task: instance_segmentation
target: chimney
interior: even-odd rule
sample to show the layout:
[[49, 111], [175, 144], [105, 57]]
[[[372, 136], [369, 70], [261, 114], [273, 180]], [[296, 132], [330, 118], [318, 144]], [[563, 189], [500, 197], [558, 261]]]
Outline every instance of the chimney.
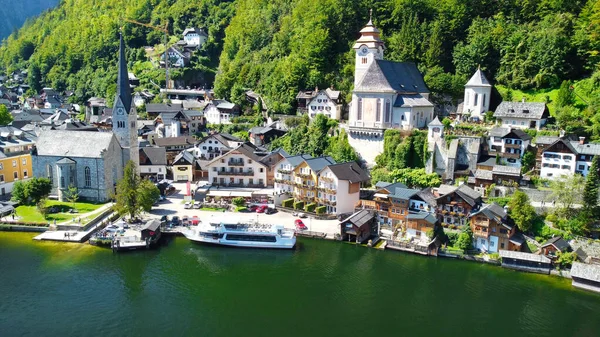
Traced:
[[526, 100], [524, 96], [522, 99], [522, 103], [525, 103]]
[[585, 145], [585, 137], [579, 137], [579, 144], [583, 145], [584, 143]]

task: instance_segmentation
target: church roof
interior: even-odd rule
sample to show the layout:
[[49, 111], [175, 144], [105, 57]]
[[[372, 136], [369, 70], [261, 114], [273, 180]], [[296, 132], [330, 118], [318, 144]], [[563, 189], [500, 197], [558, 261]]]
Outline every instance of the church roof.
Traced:
[[434, 106], [431, 102], [421, 95], [419, 94], [414, 94], [402, 95], [402, 94], [397, 96], [396, 101], [395, 99], [394, 107], [411, 107]]
[[401, 93], [429, 93], [422, 76], [415, 64], [411, 62], [397, 62], [382, 60], [375, 60], [369, 67], [356, 87], [354, 91], [393, 91]]
[[443, 126], [443, 125], [438, 118], [438, 116], [437, 116], [427, 125], [430, 126]]
[[474, 86], [487, 87], [491, 87], [491, 85], [479, 67], [477, 70], [465, 86]]
[[129, 75], [127, 69], [127, 63], [125, 53], [125, 46], [122, 34], [120, 34], [119, 60], [118, 67], [118, 73], [117, 86], [114, 107], [120, 98], [123, 105], [127, 114], [130, 112], [132, 99], [130, 86], [129, 81]]
[[38, 156], [53, 156], [66, 157], [101, 158], [104, 151], [109, 148], [114, 135], [109, 132], [85, 132], [66, 130], [44, 130], [39, 135], [36, 146]]

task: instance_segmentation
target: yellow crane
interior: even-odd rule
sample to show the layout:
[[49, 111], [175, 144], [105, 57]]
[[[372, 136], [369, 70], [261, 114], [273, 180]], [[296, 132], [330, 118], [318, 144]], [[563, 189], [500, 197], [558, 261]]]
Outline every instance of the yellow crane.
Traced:
[[127, 22], [146, 27], [160, 31], [164, 33], [164, 43], [165, 49], [164, 53], [165, 57], [164, 56], [165, 62], [165, 69], [166, 89], [169, 89], [170, 85], [169, 84], [169, 58], [167, 52], [170, 46], [167, 46], [168, 42], [168, 37], [169, 33], [168, 29], [169, 23], [166, 19], [164, 26], [156, 26], [149, 24], [136, 21], [131, 19], [125, 18], [124, 20]]

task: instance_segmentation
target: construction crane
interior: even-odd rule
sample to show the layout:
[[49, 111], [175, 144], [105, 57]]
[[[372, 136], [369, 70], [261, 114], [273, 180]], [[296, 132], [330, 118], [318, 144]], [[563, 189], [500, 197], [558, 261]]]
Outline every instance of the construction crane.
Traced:
[[146, 27], [163, 32], [164, 34], [164, 43], [165, 49], [164, 53], [165, 65], [165, 69], [166, 89], [169, 89], [169, 61], [168, 52], [169, 46], [167, 46], [168, 42], [168, 37], [169, 33], [168, 28], [169, 23], [166, 19], [164, 26], [156, 26], [149, 24], [136, 21], [131, 19], [125, 18], [124, 20], [127, 22]]

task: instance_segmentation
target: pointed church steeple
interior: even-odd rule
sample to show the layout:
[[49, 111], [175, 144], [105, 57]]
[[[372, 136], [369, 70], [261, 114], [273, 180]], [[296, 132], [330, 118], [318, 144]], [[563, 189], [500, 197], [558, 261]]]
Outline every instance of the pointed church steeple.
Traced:
[[125, 53], [125, 46], [123, 36], [121, 32], [120, 35], [119, 59], [118, 68], [118, 73], [116, 93], [114, 106], [117, 106], [120, 98], [124, 108], [125, 113], [129, 114], [131, 109], [131, 105], [132, 99], [128, 73], [127, 68], [127, 63]]

